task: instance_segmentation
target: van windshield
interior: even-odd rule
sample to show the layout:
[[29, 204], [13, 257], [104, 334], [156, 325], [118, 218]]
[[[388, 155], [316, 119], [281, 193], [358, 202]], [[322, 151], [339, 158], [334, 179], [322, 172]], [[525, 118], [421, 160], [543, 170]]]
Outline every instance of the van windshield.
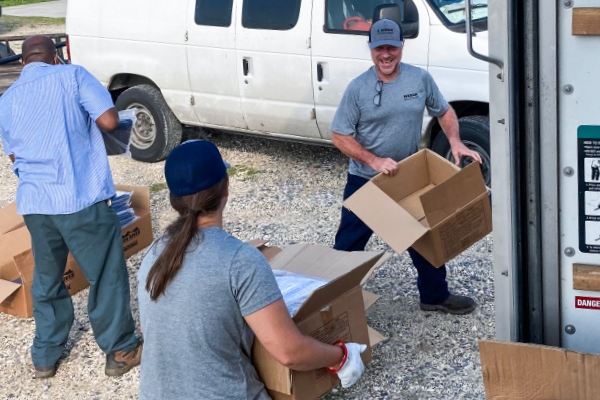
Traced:
[[[450, 27], [451, 26], [461, 25], [465, 23], [466, 15], [466, 7], [465, 0], [428, 0], [428, 2], [441, 19], [444, 24]], [[479, 21], [486, 20], [488, 16], [488, 0], [471, 0], [472, 16], [472, 21]]]

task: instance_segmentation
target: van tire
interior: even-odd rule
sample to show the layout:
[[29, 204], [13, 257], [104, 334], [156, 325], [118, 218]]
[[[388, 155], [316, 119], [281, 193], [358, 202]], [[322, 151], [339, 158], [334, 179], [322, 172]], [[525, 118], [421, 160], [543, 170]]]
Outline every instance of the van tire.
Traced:
[[138, 108], [138, 120], [134, 128], [131, 149], [132, 158], [136, 160], [151, 163], [164, 160], [173, 148], [181, 143], [182, 135], [182, 126], [166, 102], [160, 91], [154, 86], [147, 84], [142, 84], [128, 89], [119, 95], [115, 105], [118, 111], [133, 108]]
[[[487, 186], [491, 188], [491, 166], [490, 143], [490, 129], [489, 118], [485, 116], [468, 116], [459, 119], [459, 128], [461, 140], [469, 149], [477, 151], [480, 155], [482, 159], [482, 173]], [[444, 133], [440, 132], [435, 138], [430, 148], [438, 154], [452, 162], [454, 161], [448, 140]], [[461, 166], [468, 165], [471, 160], [461, 160]]]

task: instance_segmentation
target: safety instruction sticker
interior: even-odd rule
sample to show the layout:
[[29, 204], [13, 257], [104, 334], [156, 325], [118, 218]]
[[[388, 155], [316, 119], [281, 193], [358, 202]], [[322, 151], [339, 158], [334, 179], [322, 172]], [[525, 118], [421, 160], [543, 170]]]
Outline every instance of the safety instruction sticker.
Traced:
[[580, 126], [578, 129], [578, 158], [579, 206], [579, 248], [581, 252], [588, 253], [600, 253], [600, 126]]

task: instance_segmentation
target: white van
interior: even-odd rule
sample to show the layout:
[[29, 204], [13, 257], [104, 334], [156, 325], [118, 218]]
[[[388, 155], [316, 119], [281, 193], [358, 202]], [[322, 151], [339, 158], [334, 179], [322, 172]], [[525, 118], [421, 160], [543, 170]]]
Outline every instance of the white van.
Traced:
[[[398, 4], [404, 10], [403, 25], [406, 40], [403, 61], [427, 69], [460, 117], [462, 138], [467, 146], [480, 152], [484, 159], [483, 171], [489, 185], [489, 110], [488, 65], [470, 56], [465, 45], [465, 0], [127, 0], [69, 0], [67, 8], [67, 31], [72, 62], [84, 66], [108, 87], [113, 95], [118, 109], [138, 108], [138, 122], [131, 152], [136, 159], [149, 162], [161, 161], [181, 141], [182, 124], [259, 135], [281, 139], [331, 144], [330, 125], [339, 102], [349, 82], [371, 66], [367, 32], [375, 7], [381, 4]], [[487, 0], [473, 0], [474, 49], [487, 55]], [[451, 158], [448, 144], [436, 120], [424, 115], [423, 144], [446, 157]]]

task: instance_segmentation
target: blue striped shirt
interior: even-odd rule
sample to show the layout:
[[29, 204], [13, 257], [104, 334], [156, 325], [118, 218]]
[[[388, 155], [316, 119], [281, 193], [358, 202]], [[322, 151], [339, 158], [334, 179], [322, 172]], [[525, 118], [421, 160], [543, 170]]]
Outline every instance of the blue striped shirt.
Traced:
[[115, 190], [102, 135], [95, 122], [98, 117], [114, 106], [110, 95], [100, 82], [82, 67], [71, 65], [55, 66], [37, 62], [25, 66], [20, 77], [0, 98], [0, 135], [6, 155], [14, 154], [13, 172], [18, 176], [17, 201], [18, 213], [22, 215], [34, 214], [55, 215], [74, 213], [114, 196]]

